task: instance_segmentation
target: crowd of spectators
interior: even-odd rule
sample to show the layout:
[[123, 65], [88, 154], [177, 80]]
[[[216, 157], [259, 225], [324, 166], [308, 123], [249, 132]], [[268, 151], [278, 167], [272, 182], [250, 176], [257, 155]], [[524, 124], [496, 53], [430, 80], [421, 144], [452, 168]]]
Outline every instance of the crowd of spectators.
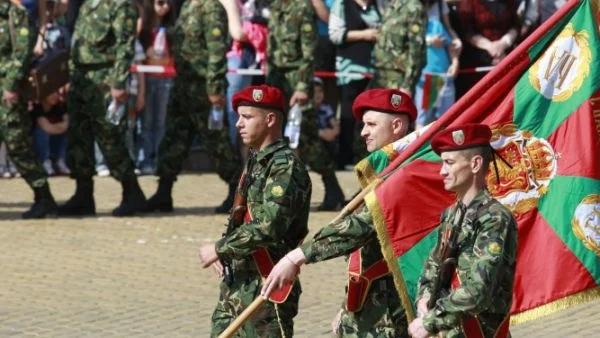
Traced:
[[[428, 19], [426, 30], [427, 61], [413, 95], [419, 113], [416, 129], [436, 120], [459, 98], [484, 76], [486, 72], [472, 72], [477, 67], [495, 66], [523, 39], [567, 1], [561, 0], [422, 0]], [[363, 142], [359, 142], [361, 125], [352, 116], [351, 108], [355, 97], [368, 88], [375, 69], [372, 53], [387, 6], [395, 0], [300, 0], [311, 2], [315, 10], [319, 38], [315, 56], [315, 68], [323, 76], [314, 78], [314, 105], [318, 113], [319, 134], [339, 169], [346, 169], [366, 154]], [[227, 54], [228, 84], [226, 103], [226, 125], [229, 131], [229, 140], [236, 150], [243, 153], [235, 125], [237, 116], [230, 105], [232, 94], [251, 84], [264, 83], [264, 77], [239, 74], [240, 69], [265, 69], [270, 0], [219, 0], [227, 12], [231, 48]], [[153, 174], [156, 169], [157, 154], [168, 117], [167, 104], [175, 73], [167, 72], [160, 74], [134, 73], [130, 78], [126, 142], [139, 174]], [[31, 132], [37, 155], [49, 175], [66, 175], [70, 172], [65, 162], [66, 137], [69, 121], [64, 91], [60, 90], [40, 102], [30, 103], [29, 109], [34, 126]], [[176, 23], [181, 3], [188, 0], [136, 0], [139, 16], [135, 58], [132, 63], [163, 66], [173, 70], [169, 30]], [[71, 35], [81, 0], [22, 0], [41, 33], [34, 51], [37, 58], [54, 49], [69, 48]], [[19, 176], [2, 145], [0, 149], [0, 176], [6, 178]], [[99, 175], [110, 175], [103, 163], [102, 154], [96, 146], [97, 171]], [[164, 48], [155, 50], [156, 42], [164, 32], [166, 38]]]

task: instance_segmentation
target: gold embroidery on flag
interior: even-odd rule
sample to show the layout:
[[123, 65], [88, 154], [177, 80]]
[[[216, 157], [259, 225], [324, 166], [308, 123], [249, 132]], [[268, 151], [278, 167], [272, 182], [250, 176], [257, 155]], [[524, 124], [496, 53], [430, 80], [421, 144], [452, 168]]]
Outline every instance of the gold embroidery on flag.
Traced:
[[556, 102], [564, 101], [570, 98], [575, 92], [581, 88], [583, 82], [589, 74], [592, 56], [589, 46], [589, 33], [585, 30], [575, 31], [573, 24], [569, 23], [546, 50], [542, 56], [533, 64], [529, 71], [529, 80], [532, 86], [543, 96]]

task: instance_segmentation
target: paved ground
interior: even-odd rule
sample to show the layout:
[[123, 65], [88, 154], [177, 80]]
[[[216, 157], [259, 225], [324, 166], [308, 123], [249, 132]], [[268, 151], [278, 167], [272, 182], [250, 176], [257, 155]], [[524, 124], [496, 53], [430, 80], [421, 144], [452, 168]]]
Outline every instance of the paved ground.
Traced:
[[[51, 219], [39, 221], [22, 221], [18, 217], [30, 203], [32, 195], [22, 180], [0, 180], [0, 337], [25, 336], [56, 337], [208, 337], [211, 311], [217, 299], [217, 280], [210, 271], [200, 269], [195, 254], [199, 245], [215, 241], [222, 234], [225, 217], [212, 215], [212, 210], [224, 197], [226, 188], [215, 175], [184, 175], [174, 188], [177, 209], [174, 215], [119, 219], [110, 217], [110, 210], [120, 202], [120, 188], [114, 180], [107, 178], [96, 178], [96, 200], [99, 213], [97, 218], [75, 219]], [[343, 258], [305, 268], [302, 277], [304, 291], [296, 324], [296, 337], [329, 337], [329, 320], [335, 314], [343, 293], [345, 263]], [[576, 337], [593, 336], [600, 332], [600, 302], [574, 308], [546, 319], [513, 327], [513, 337]], [[51, 184], [58, 201], [65, 201], [73, 191], [73, 182], [65, 178], [52, 178]], [[310, 217], [310, 228], [313, 232], [334, 217], [334, 213], [315, 213]], [[351, 195], [356, 187], [350, 172], [339, 173], [346, 194]], [[313, 206], [322, 200], [323, 192], [320, 180], [313, 176]], [[145, 176], [140, 180], [147, 195], [155, 190], [156, 180]]]

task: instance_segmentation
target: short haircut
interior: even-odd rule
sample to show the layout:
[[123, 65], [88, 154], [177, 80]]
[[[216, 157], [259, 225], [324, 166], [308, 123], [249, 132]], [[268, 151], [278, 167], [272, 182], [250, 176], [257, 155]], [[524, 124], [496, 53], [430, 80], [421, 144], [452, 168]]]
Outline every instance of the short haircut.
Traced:
[[477, 146], [479, 147], [468, 148], [460, 151], [467, 160], [471, 160], [474, 156], [481, 156], [483, 159], [482, 172], [487, 173], [493, 155], [491, 146]]

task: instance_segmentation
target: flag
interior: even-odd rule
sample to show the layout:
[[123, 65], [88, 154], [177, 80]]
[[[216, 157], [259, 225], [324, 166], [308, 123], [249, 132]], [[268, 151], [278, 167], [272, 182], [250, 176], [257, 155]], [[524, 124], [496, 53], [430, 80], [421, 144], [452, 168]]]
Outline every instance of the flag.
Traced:
[[424, 75], [423, 94], [422, 98], [421, 107], [424, 110], [428, 110], [435, 107], [439, 107], [440, 100], [439, 102], [440, 93], [442, 92], [446, 82], [446, 76], [439, 74], [426, 73]]
[[498, 160], [500, 181], [498, 185], [495, 172], [491, 169], [486, 179], [488, 188], [493, 195], [513, 212], [518, 223], [519, 239], [511, 319], [513, 324], [529, 320], [600, 297], [600, 92], [600, 42], [597, 30], [598, 24], [590, 0], [571, 0], [520, 45], [425, 132], [406, 147], [380, 174], [386, 180], [365, 197], [365, 203], [372, 214], [383, 254], [393, 274], [395, 284], [409, 319], [414, 317], [414, 304], [418, 279], [423, 269], [423, 262], [436, 242], [437, 228], [442, 211], [456, 201], [454, 196], [444, 190], [439, 171], [441, 167], [440, 159], [431, 149], [429, 141], [436, 132], [450, 126], [471, 122], [488, 124], [493, 131], [492, 146], [511, 164], [512, 168]]

